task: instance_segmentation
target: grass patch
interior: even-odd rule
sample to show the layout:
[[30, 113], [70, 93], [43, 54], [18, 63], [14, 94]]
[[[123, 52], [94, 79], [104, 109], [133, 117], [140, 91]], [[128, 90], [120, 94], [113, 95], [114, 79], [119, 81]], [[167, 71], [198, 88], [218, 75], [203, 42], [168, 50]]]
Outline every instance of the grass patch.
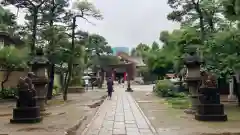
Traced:
[[190, 104], [189, 99], [187, 98], [166, 98], [167, 103], [169, 106], [170, 104], [172, 108], [177, 109], [185, 109], [189, 108]]
[[240, 121], [240, 116], [239, 115], [240, 111], [240, 107], [239, 107], [236, 105], [227, 104], [225, 105], [224, 106], [225, 112], [228, 116], [228, 118], [229, 120]]

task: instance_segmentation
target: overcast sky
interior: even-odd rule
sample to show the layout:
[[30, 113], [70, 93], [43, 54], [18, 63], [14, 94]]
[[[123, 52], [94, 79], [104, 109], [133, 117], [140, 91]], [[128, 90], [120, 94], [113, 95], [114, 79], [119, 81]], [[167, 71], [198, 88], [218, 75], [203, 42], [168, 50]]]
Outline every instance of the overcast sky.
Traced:
[[[105, 37], [108, 41], [109, 45], [114, 46], [134, 47], [141, 42], [144, 43], [150, 44], [154, 41], [158, 41], [159, 35], [161, 31], [166, 30], [170, 30], [170, 31], [179, 27], [179, 25], [170, 21], [166, 20], [166, 16], [171, 10], [167, 4], [167, 0], [91, 0], [94, 4], [101, 12], [103, 14], [104, 20], [98, 21], [93, 22], [97, 25], [95, 26], [87, 23], [86, 21], [78, 19], [77, 23], [80, 29], [87, 31], [91, 33], [97, 33]], [[18, 21], [23, 24], [23, 15], [21, 12], [18, 17], [20, 18]], [[16, 10], [10, 9], [16, 13]]]

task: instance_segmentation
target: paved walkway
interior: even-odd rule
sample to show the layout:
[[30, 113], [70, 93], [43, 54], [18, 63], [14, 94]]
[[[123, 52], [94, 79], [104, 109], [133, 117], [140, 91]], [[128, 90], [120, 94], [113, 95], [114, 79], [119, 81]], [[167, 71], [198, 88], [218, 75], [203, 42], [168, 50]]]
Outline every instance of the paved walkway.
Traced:
[[125, 92], [125, 88], [114, 88], [116, 89], [114, 93], [113, 92], [113, 96], [112, 100], [106, 100], [102, 105], [95, 117], [93, 121], [89, 125], [82, 134], [83, 135], [154, 135], [155, 131], [149, 123], [145, 115], [144, 115], [135, 101], [132, 97], [130, 93]]

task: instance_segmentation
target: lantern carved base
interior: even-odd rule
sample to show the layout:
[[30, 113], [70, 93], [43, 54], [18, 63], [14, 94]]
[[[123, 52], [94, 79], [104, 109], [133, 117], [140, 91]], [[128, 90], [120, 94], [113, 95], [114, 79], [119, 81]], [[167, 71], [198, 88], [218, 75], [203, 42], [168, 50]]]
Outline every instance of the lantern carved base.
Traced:
[[184, 112], [187, 114], [195, 114], [196, 112], [197, 106], [199, 103], [198, 97], [200, 96], [194, 95], [191, 96], [189, 96], [191, 103], [191, 108], [186, 109]]
[[198, 87], [200, 79], [201, 78], [194, 77], [196, 78], [187, 78], [186, 81], [187, 82], [190, 94], [189, 99], [191, 103], [191, 108], [186, 109], [184, 112], [187, 114], [194, 114], [196, 113], [197, 105], [199, 104], [199, 100]]
[[40, 111], [44, 111], [46, 110], [45, 107], [45, 101], [47, 93], [47, 86], [48, 82], [47, 78], [41, 77], [35, 77], [33, 80], [33, 85], [34, 83], [37, 94], [36, 96], [37, 100], [37, 106], [41, 107], [40, 108]]
[[46, 101], [45, 97], [37, 97], [37, 104], [36, 102], [37, 106], [41, 107], [40, 108], [40, 111], [45, 111], [46, 110], [45, 107], [45, 99]]
[[127, 92], [133, 92], [132, 88], [128, 87], [126, 91]]

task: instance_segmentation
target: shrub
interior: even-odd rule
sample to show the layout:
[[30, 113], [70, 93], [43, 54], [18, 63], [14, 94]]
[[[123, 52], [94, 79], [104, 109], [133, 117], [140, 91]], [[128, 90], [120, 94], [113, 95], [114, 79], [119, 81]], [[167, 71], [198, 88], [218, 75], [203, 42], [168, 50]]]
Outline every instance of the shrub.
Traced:
[[15, 98], [15, 97], [17, 94], [17, 88], [4, 88], [6, 89], [2, 89], [1, 94], [1, 98], [5, 99], [14, 98]]
[[52, 91], [53, 96], [55, 96], [59, 94], [60, 92], [61, 87], [57, 85], [54, 84], [53, 89], [53, 93]]
[[181, 92], [179, 93], [175, 91], [174, 90], [174, 85], [170, 80], [164, 79], [166, 80], [159, 80], [156, 85], [154, 89], [154, 92], [158, 95], [162, 97], [184, 97], [186, 96], [185, 93], [181, 93]]

